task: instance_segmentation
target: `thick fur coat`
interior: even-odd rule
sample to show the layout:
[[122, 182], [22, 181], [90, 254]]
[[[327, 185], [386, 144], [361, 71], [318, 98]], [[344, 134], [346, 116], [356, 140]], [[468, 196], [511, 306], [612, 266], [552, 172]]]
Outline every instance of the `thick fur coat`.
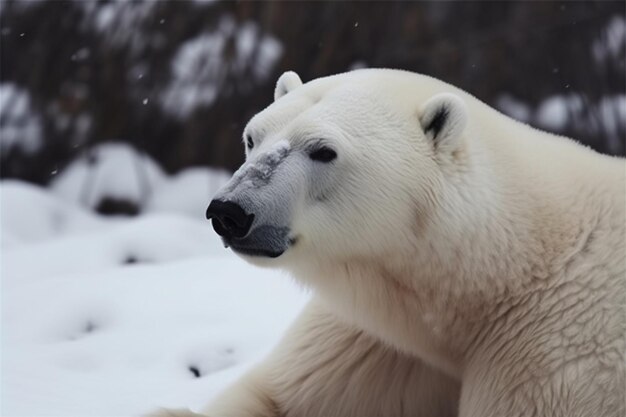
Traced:
[[[504, 116], [463, 91], [429, 77], [399, 70], [361, 70], [302, 83], [295, 73], [286, 73], [278, 80], [275, 102], [253, 118], [245, 130], [247, 161], [216, 199], [236, 202], [250, 218], [248, 236], [229, 235], [229, 219], [212, 212], [215, 228], [244, 259], [259, 265], [286, 269], [300, 282], [314, 289], [314, 298], [268, 358], [212, 402], [202, 415], [217, 417], [414, 417], [425, 416], [500, 417], [530, 416], [578, 417], [626, 415], [626, 163], [621, 159], [601, 155], [568, 139], [542, 132]], [[196, 415], [185, 411], [163, 411], [164, 415]]]

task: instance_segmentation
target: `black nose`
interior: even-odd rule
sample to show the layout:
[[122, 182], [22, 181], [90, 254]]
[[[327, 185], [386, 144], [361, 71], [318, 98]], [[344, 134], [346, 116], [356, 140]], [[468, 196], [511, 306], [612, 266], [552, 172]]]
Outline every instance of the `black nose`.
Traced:
[[218, 200], [212, 200], [206, 211], [206, 215], [207, 219], [211, 219], [214, 230], [219, 235], [226, 238], [241, 238], [247, 235], [250, 229], [254, 219], [254, 214], [247, 214], [243, 208], [234, 202]]

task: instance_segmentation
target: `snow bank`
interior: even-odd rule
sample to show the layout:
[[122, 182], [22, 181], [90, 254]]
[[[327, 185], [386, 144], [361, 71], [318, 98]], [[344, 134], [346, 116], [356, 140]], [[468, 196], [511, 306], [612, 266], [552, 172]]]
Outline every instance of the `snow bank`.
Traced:
[[[89, 416], [134, 415], [158, 406], [201, 407], [219, 390], [263, 355], [289, 323], [304, 301], [303, 296], [292, 287], [287, 279], [246, 265], [238, 259], [226, 257], [217, 259], [198, 259], [164, 265], [140, 265], [107, 272], [78, 274], [3, 290], [3, 353], [2, 357], [3, 415], [48, 415]], [[200, 378], [195, 377], [192, 368], [199, 372]]]
[[[161, 406], [200, 408], [214, 395], [263, 356], [275, 343], [306, 301], [307, 296], [286, 277], [274, 271], [252, 267], [224, 249], [207, 222], [179, 214], [153, 214], [131, 218], [101, 218], [59, 199], [43, 189], [14, 181], [1, 181], [0, 188], [2, 199], [2, 239], [17, 240], [18, 244], [3, 245], [1, 269], [2, 297], [1, 416], [132, 416]], [[187, 174], [177, 181], [194, 183], [202, 175]]]
[[147, 155], [138, 152], [127, 144], [113, 142], [96, 146], [88, 153], [78, 158], [57, 175], [50, 185], [52, 192], [63, 200], [94, 210], [107, 198], [128, 202], [136, 206], [140, 212], [185, 214], [196, 219], [203, 219], [205, 210], [214, 194], [231, 176], [227, 172], [201, 168], [189, 168], [171, 176], [167, 176], [157, 163]]
[[40, 281], [59, 275], [71, 273], [86, 273], [139, 263], [162, 263], [195, 256], [219, 255], [224, 256], [224, 247], [205, 222], [194, 221], [180, 216], [162, 215], [141, 216], [133, 221], [110, 222], [108, 228], [100, 228], [99, 233], [94, 233], [63, 237], [16, 248], [4, 254], [1, 272], [12, 279], [3, 285], [22, 284], [27, 281]]
[[50, 185], [54, 193], [68, 201], [93, 209], [102, 201], [103, 197], [110, 197], [135, 203], [139, 205], [147, 199], [151, 188], [163, 181], [165, 174], [155, 161], [148, 156], [137, 152], [127, 144], [113, 142], [100, 145], [73, 162], [57, 175]]
[[103, 227], [105, 222], [101, 220], [97, 220], [95, 216], [59, 199], [43, 188], [25, 182], [14, 180], [5, 180], [0, 182], [0, 225], [2, 248], [6, 245], [10, 247], [23, 243], [36, 242], [54, 237], [97, 229]]

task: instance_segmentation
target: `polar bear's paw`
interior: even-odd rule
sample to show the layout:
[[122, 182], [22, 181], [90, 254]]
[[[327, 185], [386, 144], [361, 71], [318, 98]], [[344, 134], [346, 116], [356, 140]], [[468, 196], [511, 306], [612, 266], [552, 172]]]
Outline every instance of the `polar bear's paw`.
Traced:
[[146, 414], [141, 417], [208, 417], [205, 415], [196, 413], [188, 409], [168, 409], [162, 408], [147, 414]]

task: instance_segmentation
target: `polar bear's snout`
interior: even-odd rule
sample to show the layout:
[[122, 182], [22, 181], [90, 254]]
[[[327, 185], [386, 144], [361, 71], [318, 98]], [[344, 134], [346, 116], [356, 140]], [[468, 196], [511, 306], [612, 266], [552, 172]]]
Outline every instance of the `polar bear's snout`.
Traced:
[[229, 201], [213, 200], [207, 209], [206, 214], [207, 219], [212, 220], [212, 224], [215, 231], [218, 235], [227, 239], [238, 238], [243, 238], [249, 233], [254, 219], [254, 214], [247, 214], [243, 208], [237, 204]]
[[241, 255], [260, 257], [278, 257], [294, 244], [295, 238], [291, 238], [291, 228], [293, 209], [303, 189], [304, 176], [300, 174], [298, 168], [302, 165], [298, 158], [291, 155], [287, 143], [280, 142], [265, 152], [259, 154], [244, 163], [228, 182], [217, 192], [206, 211], [207, 219], [211, 220], [215, 232], [220, 235], [225, 245]]

